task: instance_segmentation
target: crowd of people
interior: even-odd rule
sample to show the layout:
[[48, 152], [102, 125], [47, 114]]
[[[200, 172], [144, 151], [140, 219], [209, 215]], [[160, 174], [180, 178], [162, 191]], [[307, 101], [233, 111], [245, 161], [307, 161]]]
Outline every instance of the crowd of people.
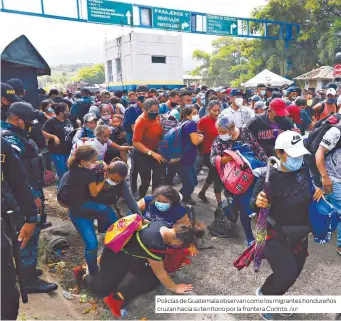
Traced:
[[[265, 256], [273, 271], [256, 295], [284, 295], [294, 283], [302, 270], [307, 256], [309, 225], [309, 205], [312, 200], [326, 199], [341, 215], [341, 87], [331, 82], [324, 90], [302, 89], [295, 85], [276, 88], [260, 83], [255, 90], [221, 87], [211, 89], [206, 86], [197, 89], [185, 88], [170, 90], [156, 90], [145, 85], [138, 85], [135, 91], [122, 90], [93, 92], [84, 87], [75, 93], [51, 89], [48, 94], [43, 89], [39, 89], [39, 106], [32, 106], [26, 102], [24, 84], [17, 78], [1, 84], [1, 118], [2, 144], [11, 144], [15, 155], [22, 161], [32, 193], [36, 210], [31, 207], [24, 209], [22, 200], [16, 200], [22, 215], [16, 226], [28, 239], [21, 253], [29, 293], [45, 293], [55, 291], [58, 285], [40, 280], [41, 271], [37, 268], [37, 250], [40, 230], [49, 226], [44, 209], [44, 177], [54, 166], [58, 190], [57, 199], [61, 206], [68, 208], [70, 220], [84, 241], [86, 268], [76, 266], [74, 273], [78, 285], [85, 284], [104, 297], [104, 301], [116, 317], [120, 317], [122, 307], [134, 297], [152, 290], [161, 283], [168, 289], [176, 293], [186, 293], [192, 290], [192, 285], [174, 283], [163, 264], [166, 248], [189, 248], [189, 255], [197, 255], [196, 238], [203, 236], [204, 226], [189, 214], [189, 210], [202, 203], [210, 203], [207, 192], [212, 184], [216, 203], [216, 208], [209, 231], [223, 237], [233, 237], [236, 221], [239, 216], [245, 235], [246, 247], [255, 246], [255, 237], [251, 219], [262, 209], [271, 206], [270, 215], [282, 229], [296, 226], [294, 241], [289, 245], [281, 233], [269, 225]], [[146, 226], [134, 235], [121, 252], [116, 253], [105, 247], [98, 261], [99, 242], [96, 234], [105, 233], [121, 216], [116, 205], [119, 199], [123, 200], [131, 213], [141, 215]], [[252, 170], [252, 182], [246, 191], [228, 188], [221, 174], [221, 167], [235, 162], [235, 156]], [[279, 160], [270, 170], [271, 194], [263, 190], [266, 165], [273, 155]], [[310, 151], [305, 142], [319, 128], [323, 128], [316, 149]], [[206, 180], [198, 194], [194, 195], [199, 175], [205, 174], [204, 167], [208, 169]], [[341, 256], [341, 222], [337, 231], [337, 253]], [[120, 285], [126, 273], [134, 274], [131, 282]], [[272, 314], [262, 314], [263, 319], [272, 320]], [[313, 196], [309, 189], [311, 178], [314, 185]], [[181, 184], [179, 191], [172, 185]]]

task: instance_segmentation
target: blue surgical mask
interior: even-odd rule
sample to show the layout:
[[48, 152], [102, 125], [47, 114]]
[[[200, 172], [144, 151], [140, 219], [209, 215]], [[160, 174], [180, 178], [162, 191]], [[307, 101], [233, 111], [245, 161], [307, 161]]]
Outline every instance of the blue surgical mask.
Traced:
[[194, 105], [197, 101], [197, 98], [195, 97], [192, 98], [192, 102]]
[[334, 98], [328, 98], [327, 101], [328, 104], [335, 104], [336, 103], [336, 99]]
[[158, 210], [162, 212], [168, 211], [170, 209], [171, 205], [170, 203], [164, 203], [157, 201], [155, 201], [155, 205]]
[[295, 171], [299, 170], [302, 166], [303, 162], [303, 156], [297, 157], [293, 157], [287, 156], [287, 158], [286, 162], [283, 163], [283, 166], [290, 171], [294, 172]]

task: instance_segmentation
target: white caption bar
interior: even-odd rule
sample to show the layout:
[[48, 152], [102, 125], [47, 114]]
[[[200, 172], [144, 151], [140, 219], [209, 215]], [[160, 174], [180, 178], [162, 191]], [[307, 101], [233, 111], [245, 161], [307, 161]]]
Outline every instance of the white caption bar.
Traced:
[[155, 312], [158, 313], [245, 313], [322, 313], [341, 313], [341, 296], [258, 296], [260, 297], [252, 296], [189, 296], [155, 296]]

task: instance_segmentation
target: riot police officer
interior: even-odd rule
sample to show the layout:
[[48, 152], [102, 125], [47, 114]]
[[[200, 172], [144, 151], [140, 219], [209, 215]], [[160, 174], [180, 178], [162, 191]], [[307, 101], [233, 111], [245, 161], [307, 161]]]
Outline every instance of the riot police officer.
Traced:
[[[12, 104], [9, 108], [6, 122], [1, 121], [1, 134], [12, 147], [15, 153], [22, 162], [27, 174], [29, 184], [34, 197], [36, 206], [41, 214], [43, 210], [43, 180], [44, 170], [42, 157], [38, 153], [38, 147], [29, 137], [30, 130], [37, 115], [37, 111], [29, 104], [24, 102], [17, 102]], [[25, 247], [21, 249], [20, 254], [24, 271], [28, 293], [48, 293], [56, 290], [59, 287], [53, 283], [48, 283], [38, 278], [41, 271], [36, 270], [37, 262], [38, 244], [41, 227], [37, 224], [34, 234]], [[16, 217], [16, 227], [21, 228], [24, 224], [24, 218], [22, 214]], [[40, 217], [38, 214], [38, 221]]]
[[7, 210], [14, 210], [13, 201], [9, 200], [13, 196], [22, 213], [25, 218], [25, 223], [21, 229], [18, 239], [22, 242], [21, 246], [23, 249], [34, 233], [37, 219], [37, 209], [35, 205], [34, 199], [27, 180], [25, 171], [20, 160], [15, 155], [10, 144], [5, 141], [1, 136], [1, 293], [1, 319], [14, 320], [17, 318], [19, 306], [19, 295], [16, 286], [16, 274], [13, 263], [12, 250], [12, 240], [15, 241], [10, 233], [8, 223]]

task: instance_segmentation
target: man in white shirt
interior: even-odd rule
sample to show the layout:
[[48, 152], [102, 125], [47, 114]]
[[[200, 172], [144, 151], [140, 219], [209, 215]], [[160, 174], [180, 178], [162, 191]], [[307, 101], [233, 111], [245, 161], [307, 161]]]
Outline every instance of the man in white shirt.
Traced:
[[230, 100], [232, 103], [231, 107], [225, 109], [220, 113], [219, 117], [228, 117], [230, 121], [233, 121], [236, 127], [240, 128], [245, 126], [255, 115], [253, 110], [247, 106], [243, 106], [243, 94], [242, 90], [238, 89], [232, 89], [230, 93]]

